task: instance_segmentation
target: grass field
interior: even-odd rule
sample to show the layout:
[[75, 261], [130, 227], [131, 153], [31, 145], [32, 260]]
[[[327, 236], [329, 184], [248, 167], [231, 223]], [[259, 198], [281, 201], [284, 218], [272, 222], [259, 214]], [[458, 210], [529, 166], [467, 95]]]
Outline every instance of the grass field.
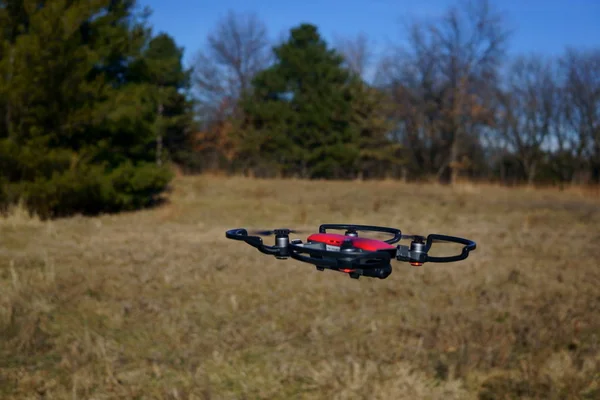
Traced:
[[[600, 192], [506, 189], [489, 185], [459, 185], [455, 188], [390, 182], [315, 182], [258, 180], [207, 176], [177, 179], [166, 205], [141, 212], [92, 218], [78, 217], [42, 223], [17, 209], [0, 222], [0, 398], [93, 399], [138, 398], [193, 399], [600, 399]], [[251, 247], [225, 238], [225, 229], [291, 227], [316, 231], [321, 223], [347, 223], [395, 226], [407, 233], [442, 233], [474, 239], [479, 247], [466, 261], [454, 264], [428, 264], [418, 268], [395, 262], [393, 274], [385, 280], [365, 278], [356, 281], [341, 273], [325, 271], [294, 261], [280, 261], [263, 255]]]

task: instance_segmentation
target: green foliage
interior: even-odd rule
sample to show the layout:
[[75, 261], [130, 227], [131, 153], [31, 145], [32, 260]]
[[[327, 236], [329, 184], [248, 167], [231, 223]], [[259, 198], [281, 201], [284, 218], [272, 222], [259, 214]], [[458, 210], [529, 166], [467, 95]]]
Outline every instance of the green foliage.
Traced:
[[[167, 35], [152, 36], [144, 18], [134, 14], [135, 0], [54, 1], [41, 4], [29, 0], [15, 1], [0, 1], [0, 104], [0, 201], [3, 205], [22, 200], [34, 211], [46, 217], [83, 213], [107, 212], [132, 209], [152, 204], [169, 183], [172, 175], [162, 161], [168, 159], [171, 150], [177, 159], [179, 149], [186, 145], [186, 136], [191, 119], [190, 104], [179, 90], [186, 88], [188, 74], [181, 66], [182, 52]], [[158, 117], [158, 103], [164, 104], [163, 118]]]
[[152, 82], [152, 91], [150, 95], [153, 106], [158, 114], [153, 127], [155, 136], [160, 138], [171, 159], [177, 163], [185, 166], [194, 162], [194, 157], [190, 135], [193, 131], [193, 111], [194, 103], [186, 96], [186, 92], [190, 87], [191, 70], [185, 70], [182, 65], [183, 49], [178, 47], [172, 38], [165, 33], [161, 33], [151, 39], [144, 51], [143, 56], [132, 67], [133, 73], [131, 78], [141, 81]]
[[1, 140], [0, 145], [0, 167], [3, 171], [12, 172], [13, 176], [6, 174], [9, 179], [4, 178], [0, 195], [5, 205], [22, 201], [28, 208], [44, 218], [65, 216], [75, 212], [86, 214], [132, 210], [152, 205], [157, 201], [172, 177], [171, 171], [149, 162], [141, 161], [134, 163], [128, 159], [111, 169], [100, 163], [81, 162], [77, 153], [62, 149], [43, 154], [42, 150], [36, 151], [30, 147], [19, 147], [10, 140]]
[[318, 178], [341, 178], [351, 176], [355, 173], [359, 151], [358, 145], [359, 129], [353, 122], [353, 115], [350, 73], [342, 67], [343, 59], [335, 50], [329, 49], [314, 26], [305, 24], [291, 30], [289, 41], [274, 49], [276, 62], [269, 68], [258, 74], [253, 81], [253, 90], [241, 101], [247, 119], [242, 129], [247, 130], [241, 139], [247, 158], [253, 156], [260, 158], [261, 162], [275, 163], [281, 166], [284, 174], [296, 173], [303, 177]]
[[295, 175], [308, 178], [341, 179], [354, 177], [367, 171], [381, 176], [386, 174], [386, 168], [399, 164], [399, 146], [393, 144], [387, 136], [391, 128], [385, 107], [390, 104], [381, 92], [370, 87], [360, 78], [344, 67], [344, 58], [334, 49], [330, 49], [320, 36], [315, 25], [303, 24], [291, 30], [288, 41], [274, 49], [275, 63], [255, 77], [251, 91], [243, 96], [241, 104], [245, 119], [235, 130], [240, 147], [240, 159], [250, 161], [248, 166], [257, 169], [275, 168], [284, 175]]
[[352, 86], [352, 93], [354, 116], [353, 120], [359, 130], [359, 153], [358, 160], [359, 170], [363, 177], [380, 176], [385, 176], [396, 168], [406, 163], [401, 154], [402, 146], [390, 139], [389, 134], [393, 128], [392, 122], [388, 117], [391, 113], [393, 105], [390, 99], [381, 91], [367, 85], [356, 76]]

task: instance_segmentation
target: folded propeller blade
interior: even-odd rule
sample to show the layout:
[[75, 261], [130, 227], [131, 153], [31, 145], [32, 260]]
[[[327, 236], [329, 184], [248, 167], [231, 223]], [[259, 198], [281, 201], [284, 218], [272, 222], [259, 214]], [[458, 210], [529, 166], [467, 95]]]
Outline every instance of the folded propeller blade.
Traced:
[[287, 234], [293, 233], [295, 234], [304, 233], [303, 231], [285, 228], [280, 228], [282, 229], [266, 230], [258, 230], [250, 231], [249, 233], [256, 235], [265, 236], [270, 236], [278, 233]]
[[[426, 236], [418, 235], [407, 235], [403, 234], [401, 239], [408, 239], [424, 243], [428, 240]], [[433, 238], [432, 243], [441, 243], [452, 244], [454, 243], [443, 240], [435, 239], [434, 239]]]

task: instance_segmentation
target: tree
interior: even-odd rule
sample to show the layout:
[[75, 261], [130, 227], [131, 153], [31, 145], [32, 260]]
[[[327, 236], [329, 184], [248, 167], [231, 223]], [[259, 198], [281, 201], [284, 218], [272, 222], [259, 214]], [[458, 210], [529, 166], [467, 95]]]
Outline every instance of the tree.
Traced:
[[[561, 63], [565, 78], [565, 85], [564, 89], [565, 97], [565, 121], [573, 134], [569, 135], [570, 147], [578, 161], [583, 159], [589, 168], [591, 180], [596, 183], [600, 183], [600, 50], [582, 51], [571, 50], [566, 51]], [[579, 171], [584, 165], [579, 164]]]
[[417, 164], [435, 167], [437, 177], [443, 182], [454, 182], [469, 156], [468, 149], [474, 145], [484, 129], [491, 126], [494, 112], [492, 99], [499, 81], [499, 69], [505, 53], [508, 34], [501, 15], [493, 10], [486, 0], [465, 2], [449, 8], [440, 19], [428, 22], [415, 22], [409, 26], [408, 46], [385, 61], [390, 75], [386, 81], [387, 90], [393, 94], [401, 106], [398, 118], [398, 133], [401, 139], [411, 147], [421, 148], [415, 156]]
[[255, 77], [252, 90], [244, 98], [242, 105], [245, 121], [241, 128], [243, 135], [241, 139], [248, 158], [254, 153], [261, 162], [281, 166], [284, 174], [297, 174], [302, 177], [319, 178], [342, 178], [352, 176], [356, 173], [356, 164], [359, 153], [358, 141], [360, 129], [353, 122], [353, 103], [351, 86], [352, 74], [341, 66], [345, 60], [321, 38], [316, 27], [309, 24], [303, 24], [291, 30], [288, 41], [275, 48], [275, 63]]
[[352, 38], [343, 38], [341, 37], [336, 40], [335, 47], [343, 56], [345, 61], [345, 66], [355, 74], [363, 78], [365, 77], [367, 70], [372, 63], [374, 56], [374, 52], [372, 49], [373, 44], [364, 33], [361, 33]]
[[270, 59], [270, 43], [268, 39], [266, 26], [255, 14], [237, 13], [230, 11], [224, 18], [220, 20], [212, 33], [208, 36], [206, 49], [199, 51], [196, 56], [193, 79], [202, 114], [206, 118], [213, 118], [222, 119], [223, 115], [218, 114], [214, 115], [221, 105], [226, 104], [229, 106], [223, 111], [226, 115], [231, 115], [235, 108], [235, 104], [245, 90], [250, 88], [253, 77], [260, 71], [268, 66]]
[[445, 85], [438, 64], [439, 45], [417, 22], [409, 28], [408, 47], [394, 48], [392, 52], [381, 60], [376, 78], [376, 86], [386, 93], [394, 105], [388, 116], [394, 123], [391, 133], [395, 140], [403, 145], [405, 150], [404, 155], [407, 161], [406, 172], [414, 176], [436, 174], [444, 163], [441, 135], [441, 115], [443, 92]]
[[445, 78], [447, 86], [444, 91], [443, 106], [443, 136], [449, 151], [445, 165], [451, 182], [455, 181], [459, 170], [460, 158], [466, 155], [461, 149], [480, 125], [490, 125], [492, 112], [488, 98], [493, 94], [498, 84], [501, 61], [505, 54], [505, 48], [508, 32], [499, 13], [494, 12], [487, 0], [464, 3], [464, 8], [451, 8], [438, 26], [433, 27], [433, 38], [440, 43], [441, 56], [439, 61], [441, 72]]
[[271, 57], [269, 41], [265, 24], [253, 13], [236, 13], [231, 11], [220, 20], [212, 33], [208, 36], [206, 46], [197, 53], [195, 61], [192, 81], [195, 95], [197, 99], [197, 112], [201, 121], [201, 131], [196, 133], [196, 149], [203, 160], [201, 166], [214, 168], [230, 162], [237, 151], [229, 137], [230, 128], [240, 117], [238, 103], [243, 93], [251, 88], [251, 82], [255, 75], [269, 65]]
[[137, 65], [151, 36], [144, 19], [134, 14], [135, 2], [128, 0], [68, 1], [64, 0], [42, 3], [26, 0], [14, 0], [0, 5], [0, 21], [10, 21], [10, 28], [2, 30], [2, 53], [10, 56], [0, 59], [0, 89], [4, 102], [0, 104], [0, 114], [3, 118], [0, 136], [0, 173], [4, 181], [3, 193], [5, 204], [23, 199], [29, 208], [44, 217], [60, 216], [75, 213], [95, 213], [137, 208], [153, 204], [165, 189], [171, 177], [169, 169], [155, 165], [155, 137], [153, 126], [157, 114], [151, 98], [152, 82], [132, 79], [132, 67]]
[[157, 164], [161, 165], [164, 158], [162, 150], [163, 146], [172, 160], [183, 167], [191, 167], [195, 162], [193, 147], [193, 132], [190, 128], [194, 125], [193, 118], [193, 109], [194, 103], [187, 97], [190, 86], [190, 80], [191, 70], [185, 70], [182, 63], [183, 55], [183, 49], [178, 47], [172, 37], [165, 33], [160, 33], [151, 39], [138, 64], [132, 70], [132, 78], [140, 81], [149, 83], [150, 95], [154, 102], [157, 112], [155, 127]]
[[549, 60], [544, 60], [540, 55], [532, 54], [528, 56], [522, 56], [517, 58], [510, 67], [508, 73], [508, 86], [506, 92], [500, 94], [501, 112], [499, 127], [501, 135], [513, 151], [521, 164], [529, 184], [533, 184], [540, 163], [543, 155], [543, 146], [551, 136], [555, 115], [561, 112], [558, 108], [556, 78], [554, 74], [554, 64]]
[[402, 154], [403, 146], [391, 138], [389, 134], [393, 128], [393, 124], [389, 117], [393, 104], [389, 96], [376, 88], [370, 86], [356, 76], [351, 85], [353, 104], [353, 117], [352, 121], [359, 131], [358, 145], [359, 149], [358, 164], [358, 171], [363, 178], [371, 178], [397, 176], [403, 171], [407, 160]]

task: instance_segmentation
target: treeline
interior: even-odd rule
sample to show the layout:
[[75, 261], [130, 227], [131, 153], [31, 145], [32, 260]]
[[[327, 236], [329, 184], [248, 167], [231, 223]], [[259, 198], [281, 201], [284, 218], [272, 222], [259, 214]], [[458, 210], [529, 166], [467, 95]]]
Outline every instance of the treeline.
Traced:
[[219, 23], [196, 58], [192, 81], [203, 123], [200, 150], [204, 169], [222, 169], [264, 176], [279, 175], [318, 178], [391, 177], [410, 179], [433, 179], [443, 182], [452, 182], [459, 178], [516, 183], [598, 183], [600, 179], [600, 49], [565, 49], [561, 57], [551, 58], [537, 53], [510, 56], [511, 29], [501, 13], [484, 0], [457, 3], [438, 18], [408, 23], [402, 45], [387, 49], [386, 54], [375, 56], [368, 37], [342, 38], [331, 46], [321, 38], [316, 26], [300, 23], [288, 36], [274, 45], [269, 41], [266, 28], [258, 16], [231, 13]]
[[214, 170], [265, 176], [337, 179], [394, 177], [411, 180], [430, 179], [451, 183], [459, 177], [508, 183], [598, 183], [600, 179], [600, 49], [583, 50], [567, 49], [561, 57], [549, 58], [534, 54], [509, 58], [510, 33], [505, 20], [484, 0], [457, 3], [436, 20], [414, 21], [407, 28], [402, 44], [375, 58], [368, 38], [363, 35], [327, 43], [313, 24], [300, 22], [275, 43], [258, 15], [230, 13], [218, 23], [188, 70], [182, 65], [183, 51], [167, 33], [154, 33], [148, 21], [149, 10], [139, 8], [135, 0], [58, 0], [50, 2], [27, 0], [0, 0], [0, 212], [18, 201], [44, 217], [136, 209], [159, 201], [173, 175], [173, 164], [188, 174]]

